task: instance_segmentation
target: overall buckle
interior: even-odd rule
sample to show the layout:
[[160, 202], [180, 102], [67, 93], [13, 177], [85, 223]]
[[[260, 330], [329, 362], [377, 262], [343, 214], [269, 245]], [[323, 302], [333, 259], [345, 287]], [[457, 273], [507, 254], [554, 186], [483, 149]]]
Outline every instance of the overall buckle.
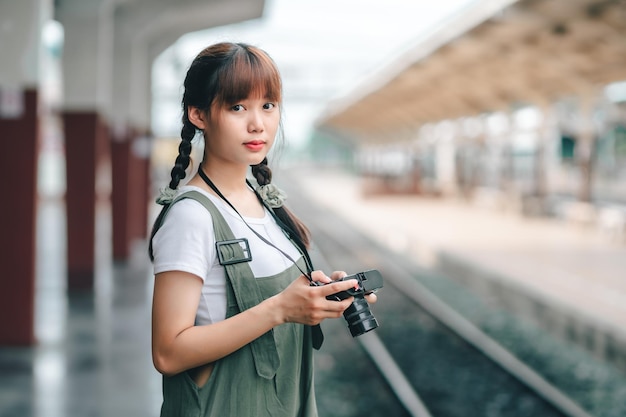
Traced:
[[[245, 238], [238, 239], [228, 240], [216, 242], [216, 246], [217, 254], [220, 265], [224, 266], [244, 262], [250, 262], [252, 258], [248, 240]], [[231, 247], [231, 245], [238, 245], [235, 247]], [[238, 253], [242, 251], [241, 255]]]

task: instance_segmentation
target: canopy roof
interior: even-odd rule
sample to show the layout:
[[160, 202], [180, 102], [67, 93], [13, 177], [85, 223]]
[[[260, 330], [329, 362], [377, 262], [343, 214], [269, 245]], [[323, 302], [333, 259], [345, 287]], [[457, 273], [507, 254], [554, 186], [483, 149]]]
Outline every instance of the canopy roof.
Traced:
[[485, 0], [475, 2], [448, 21], [409, 52], [348, 96], [331, 104], [318, 121], [318, 127], [331, 129], [352, 136], [382, 141], [394, 132], [413, 130], [425, 123], [509, 109], [518, 105], [542, 105], [566, 96], [591, 96], [608, 83], [626, 79], [626, 0]]

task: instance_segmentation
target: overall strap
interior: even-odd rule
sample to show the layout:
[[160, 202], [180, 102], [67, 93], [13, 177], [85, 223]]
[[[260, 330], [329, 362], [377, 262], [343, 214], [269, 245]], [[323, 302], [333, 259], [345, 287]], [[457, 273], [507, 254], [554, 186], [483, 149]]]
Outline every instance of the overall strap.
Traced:
[[[242, 245], [243, 239], [236, 239], [232, 231], [219, 211], [208, 197], [197, 191], [188, 191], [176, 197], [171, 203], [168, 209], [178, 201], [187, 198], [195, 200], [202, 204], [211, 214], [214, 230], [218, 257], [226, 261], [223, 265], [226, 271], [227, 281], [232, 289], [235, 300], [240, 312], [249, 309], [264, 300], [248, 262], [251, 258]], [[250, 345], [258, 375], [269, 379], [273, 378], [280, 364], [280, 359], [277, 352], [273, 328], [249, 344]], [[226, 295], [230, 295], [229, 290]]]
[[[260, 203], [266, 208], [273, 217], [277, 223], [296, 247], [301, 254], [305, 262], [308, 271], [309, 279], [312, 271], [313, 271], [313, 266], [311, 258], [306, 247], [300, 238], [297, 237], [294, 231], [290, 228], [278, 217], [273, 208], [260, 198], [259, 194], [255, 190], [255, 193], [259, 199]], [[324, 342], [324, 335], [320, 324], [315, 324], [317, 325], [307, 326], [311, 328], [312, 336], [312, 345], [314, 349], [319, 350]], [[248, 182], [248, 183], [252, 189], [252, 185]]]
[[[188, 191], [177, 196], [167, 208], [161, 219], [161, 224], [156, 225], [157, 230], [161, 225], [167, 212], [174, 203], [185, 198], [191, 198], [199, 202], [211, 213], [216, 239], [216, 248], [221, 259], [246, 259], [250, 253], [245, 254], [245, 248], [240, 246], [241, 241], [236, 240], [230, 228], [217, 208], [205, 195], [197, 191]], [[235, 291], [236, 303], [241, 311], [252, 307], [262, 301], [256, 281], [247, 288], [241, 288], [235, 285], [232, 278], [239, 275], [246, 276], [253, 276], [247, 262], [235, 263], [228, 265], [224, 264], [231, 286], [233, 290], [239, 289], [241, 291]], [[319, 350], [323, 344], [324, 336], [320, 324], [311, 326], [312, 336], [312, 342], [314, 349]], [[305, 259], [306, 265], [309, 270], [313, 270], [311, 259], [307, 250], [300, 242], [294, 240], [292, 231], [287, 236], [296, 246]], [[287, 229], [271, 208], [260, 199], [261, 203], [270, 213], [282, 229]], [[253, 297], [246, 297], [249, 293]]]

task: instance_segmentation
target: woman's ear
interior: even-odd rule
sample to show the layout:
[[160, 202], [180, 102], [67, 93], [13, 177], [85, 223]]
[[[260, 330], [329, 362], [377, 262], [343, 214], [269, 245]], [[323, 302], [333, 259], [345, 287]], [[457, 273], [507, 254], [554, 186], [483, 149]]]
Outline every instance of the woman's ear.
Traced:
[[188, 106], [188, 117], [190, 122], [197, 128], [203, 131], [206, 127], [205, 121], [206, 115], [202, 110], [196, 107]]

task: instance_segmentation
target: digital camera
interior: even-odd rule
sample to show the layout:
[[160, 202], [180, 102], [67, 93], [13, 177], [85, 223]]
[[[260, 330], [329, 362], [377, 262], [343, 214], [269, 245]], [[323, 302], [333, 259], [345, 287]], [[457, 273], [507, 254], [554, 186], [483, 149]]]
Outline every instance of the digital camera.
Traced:
[[[340, 301], [353, 296], [354, 300], [350, 306], [344, 311], [343, 315], [348, 324], [349, 329], [353, 337], [359, 336], [378, 327], [378, 323], [376, 319], [370, 311], [368, 303], [364, 296], [373, 292], [383, 287], [383, 278], [378, 270], [369, 270], [348, 276], [333, 282], [357, 279], [358, 287], [343, 291], [325, 297], [330, 300]], [[315, 283], [317, 285], [325, 285], [327, 284]]]

